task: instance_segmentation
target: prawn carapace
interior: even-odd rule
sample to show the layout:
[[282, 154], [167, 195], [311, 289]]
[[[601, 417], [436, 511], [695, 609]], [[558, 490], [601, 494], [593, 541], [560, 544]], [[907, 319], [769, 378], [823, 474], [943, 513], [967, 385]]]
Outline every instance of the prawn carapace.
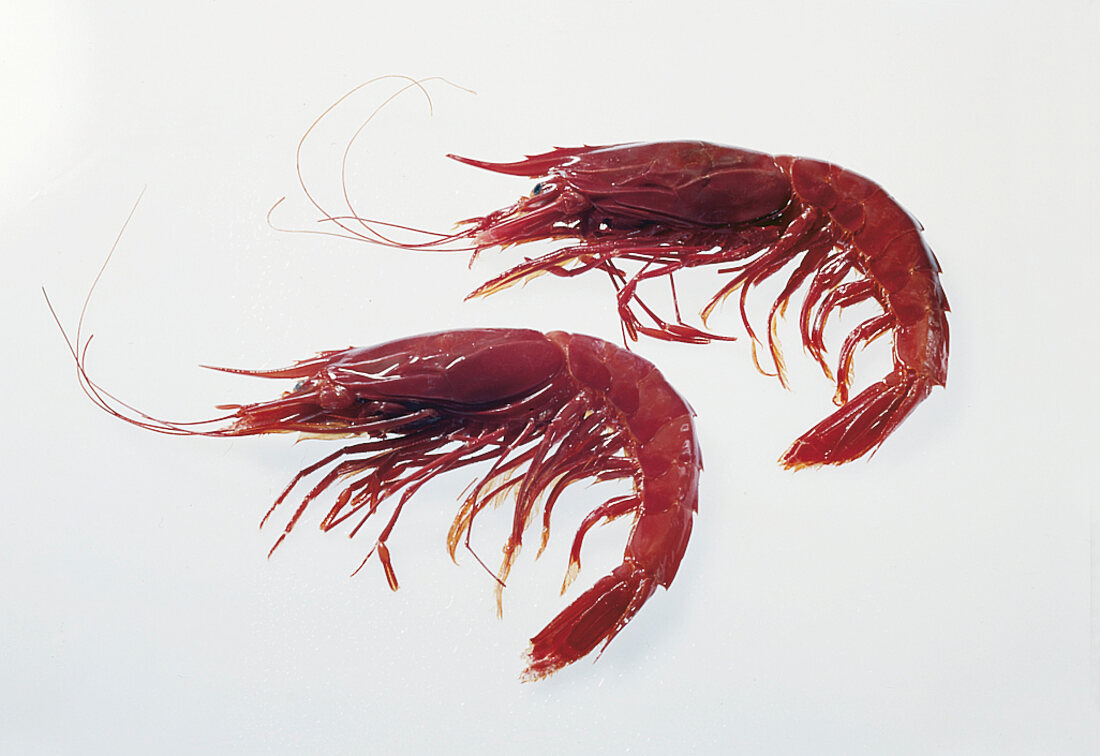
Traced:
[[[945, 386], [948, 354], [947, 301], [939, 281], [940, 266], [922, 236], [920, 224], [874, 182], [830, 163], [796, 157], [772, 155], [696, 141], [560, 148], [512, 163], [493, 163], [451, 155], [460, 162], [494, 172], [538, 179], [533, 191], [510, 206], [463, 222], [453, 235], [431, 235], [426, 241], [407, 243], [379, 234], [370, 221], [341, 222], [346, 232], [364, 240], [409, 249], [460, 249], [474, 252], [545, 239], [570, 240], [566, 246], [529, 258], [481, 286], [469, 296], [488, 295], [546, 272], [568, 278], [596, 269], [609, 275], [616, 288], [618, 312], [628, 338], [648, 337], [701, 344], [721, 337], [676, 318], [666, 320], [643, 300], [638, 285], [689, 268], [717, 265], [729, 277], [702, 309], [703, 322], [729, 296], [739, 291], [741, 318], [756, 350], [760, 342], [746, 312], [746, 298], [752, 287], [794, 264], [769, 313], [766, 341], [779, 379], [787, 383], [775, 325], [797, 290], [807, 287], [799, 318], [802, 344], [836, 385], [838, 410], [797, 439], [780, 460], [790, 468], [844, 463], [874, 451], [935, 386]], [[855, 350], [888, 332], [893, 336], [893, 371], [852, 398], [849, 396]], [[824, 330], [832, 312], [864, 301], [876, 301], [882, 312], [856, 327], [842, 344], [835, 372], [826, 359]]]
[[141, 427], [168, 434], [229, 437], [286, 432], [345, 440], [341, 447], [298, 473], [271, 507], [274, 512], [309, 476], [319, 476], [301, 499], [272, 550], [293, 530], [310, 503], [332, 488], [336, 499], [320, 522], [324, 532], [345, 525], [353, 536], [389, 498], [397, 503], [368, 555], [377, 554], [391, 589], [399, 586], [387, 542], [405, 504], [429, 478], [478, 463], [489, 466], [463, 499], [446, 538], [451, 557], [468, 540], [479, 512], [509, 495], [515, 500], [512, 523], [497, 576], [498, 601], [528, 525], [541, 505], [541, 552], [548, 542], [552, 509], [567, 486], [582, 481], [630, 480], [631, 492], [610, 499], [584, 518], [573, 541], [563, 592], [578, 573], [583, 539], [592, 526], [629, 515], [634, 520], [622, 562], [571, 603], [531, 640], [524, 679], [539, 679], [609, 643], [660, 586], [669, 587], [685, 553], [696, 509], [701, 461], [690, 408], [651, 363], [613, 344], [588, 336], [514, 329], [475, 329], [414, 336], [372, 347], [330, 351], [279, 370], [228, 372], [296, 381], [295, 387], [271, 401], [219, 407], [228, 413], [205, 423], [172, 423], [158, 420], [113, 398], [89, 378], [83, 366], [84, 344], [71, 345], [82, 384], [89, 396], [105, 411]]

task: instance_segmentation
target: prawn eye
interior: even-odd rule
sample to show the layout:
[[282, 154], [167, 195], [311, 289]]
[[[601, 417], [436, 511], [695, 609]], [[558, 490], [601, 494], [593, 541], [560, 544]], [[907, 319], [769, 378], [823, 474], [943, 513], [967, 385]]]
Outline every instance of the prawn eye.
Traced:
[[532, 190], [531, 195], [536, 196], [542, 192], [543, 188], [543, 184], [540, 182], [536, 183]]

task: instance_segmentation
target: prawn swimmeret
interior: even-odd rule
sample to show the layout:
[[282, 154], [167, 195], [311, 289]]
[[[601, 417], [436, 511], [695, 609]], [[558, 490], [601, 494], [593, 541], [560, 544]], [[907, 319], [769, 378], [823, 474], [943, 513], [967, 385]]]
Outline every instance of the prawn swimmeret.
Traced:
[[[596, 269], [609, 275], [617, 291], [618, 311], [626, 334], [699, 344], [722, 337], [680, 321], [661, 318], [641, 297], [637, 287], [646, 280], [672, 276], [682, 269], [716, 265], [732, 275], [702, 309], [703, 324], [721, 302], [739, 290], [741, 318], [756, 350], [758, 339], [745, 310], [749, 290], [797, 260], [769, 313], [766, 339], [777, 376], [786, 385], [785, 368], [775, 328], [795, 292], [809, 282], [799, 317], [803, 345], [835, 384], [838, 410], [796, 440], [780, 459], [789, 468], [845, 463], [875, 450], [935, 386], [945, 386], [948, 360], [948, 304], [939, 281], [940, 266], [922, 237], [920, 224], [873, 181], [829, 163], [798, 157], [778, 156], [696, 141], [684, 141], [556, 149], [512, 163], [494, 163], [449, 155], [462, 163], [495, 172], [539, 179], [530, 195], [505, 208], [461, 222], [458, 232], [445, 235], [346, 215], [325, 217], [354, 238], [403, 249], [480, 251], [538, 240], [569, 239], [575, 243], [528, 259], [482, 285], [470, 297], [491, 294], [545, 272], [568, 278]], [[849, 395], [855, 350], [888, 332], [893, 336], [893, 372], [850, 399]], [[823, 334], [831, 312], [871, 299], [883, 310], [854, 329], [843, 343], [835, 375], [827, 360]], [[413, 243], [393, 239], [394, 229], [423, 233], [427, 240]], [[630, 273], [623, 263], [639, 264]]]
[[632, 492], [610, 499], [583, 519], [572, 545], [563, 593], [579, 572], [582, 541], [591, 526], [630, 515], [634, 521], [622, 563], [577, 598], [531, 640], [524, 679], [539, 679], [609, 643], [660, 586], [669, 587], [686, 550], [696, 509], [701, 461], [690, 408], [650, 362], [601, 339], [568, 333], [510, 329], [455, 330], [406, 338], [372, 347], [328, 351], [279, 371], [228, 370], [241, 375], [296, 380], [295, 388], [268, 402], [221, 406], [229, 414], [198, 424], [160, 421], [117, 400], [91, 380], [84, 369], [85, 344], [71, 344], [84, 390], [104, 410], [137, 426], [167, 434], [229, 437], [284, 432], [352, 440], [297, 474], [275, 502], [268, 516], [308, 477], [319, 473], [320, 479], [304, 494], [272, 550], [291, 532], [310, 503], [331, 488], [339, 489], [320, 526], [325, 532], [345, 524], [353, 536], [387, 499], [395, 498], [396, 506], [367, 557], [377, 554], [391, 589], [399, 588], [387, 541], [406, 502], [432, 477], [476, 463], [490, 465], [463, 500], [446, 539], [451, 558], [469, 540], [476, 515], [507, 494], [515, 498], [512, 526], [497, 575], [498, 598], [522, 543], [524, 532], [541, 501], [541, 552], [548, 542], [552, 509], [566, 487], [580, 481], [631, 480]]

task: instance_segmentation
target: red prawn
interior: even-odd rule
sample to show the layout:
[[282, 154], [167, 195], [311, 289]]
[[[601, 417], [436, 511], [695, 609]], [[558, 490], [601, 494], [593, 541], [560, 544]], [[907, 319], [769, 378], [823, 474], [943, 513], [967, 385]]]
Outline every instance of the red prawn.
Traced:
[[[609, 275], [617, 290], [617, 305], [626, 335], [695, 343], [727, 338], [684, 323], [663, 319], [640, 297], [639, 284], [697, 266], [723, 266], [719, 272], [734, 274], [701, 310], [703, 324], [721, 302], [739, 289], [741, 319], [753, 343], [754, 361], [759, 341], [746, 312], [748, 291], [793, 262], [798, 261], [769, 312], [767, 342], [779, 381], [788, 385], [775, 327], [796, 291], [809, 281], [799, 320], [803, 345], [837, 387], [834, 401], [840, 408], [797, 439], [779, 460], [788, 468], [844, 463], [875, 451], [935, 386], [945, 386], [949, 346], [948, 303], [939, 281], [940, 265], [923, 238], [921, 225], [877, 184], [839, 166], [811, 159], [772, 155], [696, 141], [559, 148], [512, 163], [495, 163], [448, 155], [459, 162], [499, 173], [539, 179], [531, 193], [508, 207], [461, 222], [458, 232], [445, 235], [359, 217], [349, 201], [350, 216], [325, 216], [354, 238], [403, 249], [480, 251], [538, 240], [569, 239], [576, 243], [528, 259], [479, 287], [469, 297], [486, 296], [545, 272], [568, 278], [596, 269]], [[893, 371], [851, 399], [849, 395], [855, 350], [888, 332], [893, 336]], [[883, 311], [855, 328], [842, 344], [835, 376], [826, 359], [824, 329], [832, 312], [872, 299]], [[403, 243], [377, 227], [425, 233], [427, 241]], [[641, 264], [628, 275], [623, 262]], [[324, 211], [302, 183], [307, 195], [317, 208]]]
[[312, 501], [340, 483], [335, 502], [320, 522], [326, 532], [348, 523], [353, 536], [388, 498], [397, 498], [394, 510], [364, 562], [377, 552], [391, 589], [399, 585], [387, 542], [405, 504], [432, 477], [476, 463], [491, 464], [463, 500], [446, 539], [452, 560], [460, 543], [468, 544], [476, 516], [507, 494], [515, 498], [512, 527], [496, 577], [498, 598], [538, 504], [542, 501], [540, 555], [549, 540], [551, 512], [565, 488], [580, 481], [632, 480], [633, 492], [610, 499], [583, 519], [572, 545], [563, 593], [578, 573], [583, 539], [593, 525], [630, 515], [634, 520], [622, 563], [576, 599], [531, 640], [524, 680], [540, 679], [610, 643], [659, 586], [669, 587], [685, 554], [697, 505], [701, 459], [690, 408], [650, 362], [612, 344], [589, 336], [515, 329], [458, 330], [410, 337], [371, 347], [327, 351], [283, 369], [254, 371], [216, 368], [243, 375], [294, 380], [296, 385], [277, 399], [250, 404], [219, 406], [229, 414], [207, 421], [183, 424], [159, 420], [115, 398], [90, 379], [84, 367], [88, 341], [81, 343], [79, 330], [70, 346], [84, 391], [102, 410], [140, 427], [167, 434], [229, 437], [288, 432], [352, 440], [296, 474], [263, 521], [309, 476], [324, 471], [298, 504], [271, 551], [293, 530]]

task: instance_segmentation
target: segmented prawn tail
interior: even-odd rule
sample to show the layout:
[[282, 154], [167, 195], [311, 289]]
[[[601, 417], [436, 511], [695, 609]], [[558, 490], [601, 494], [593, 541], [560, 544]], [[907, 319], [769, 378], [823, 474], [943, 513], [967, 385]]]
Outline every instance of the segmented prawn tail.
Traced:
[[585, 656], [602, 643], [605, 647], [631, 619], [655, 591], [658, 582], [648, 571], [628, 561], [618, 566], [575, 600], [532, 639], [527, 655], [528, 668], [523, 676], [523, 680], [537, 680]]
[[596, 524], [627, 515], [635, 517], [622, 562], [556, 616], [531, 642], [527, 655], [528, 667], [522, 679], [529, 681], [542, 678], [611, 642], [660, 586], [667, 588], [674, 578], [687, 547], [698, 502], [698, 483], [701, 460], [690, 408], [651, 363], [627, 351], [589, 336], [554, 334], [566, 344], [570, 371], [578, 382], [591, 388], [596, 397], [602, 397], [599, 411], [615, 418], [615, 424], [630, 440], [626, 451], [635, 470], [635, 493], [610, 500], [587, 516], [575, 536], [563, 592], [580, 570], [581, 545], [588, 530]]
[[885, 440], [930, 393], [933, 384], [911, 371], [895, 371], [851, 399], [838, 410], [797, 439], [779, 460], [789, 470], [827, 464], [840, 464], [854, 460], [877, 449]]

